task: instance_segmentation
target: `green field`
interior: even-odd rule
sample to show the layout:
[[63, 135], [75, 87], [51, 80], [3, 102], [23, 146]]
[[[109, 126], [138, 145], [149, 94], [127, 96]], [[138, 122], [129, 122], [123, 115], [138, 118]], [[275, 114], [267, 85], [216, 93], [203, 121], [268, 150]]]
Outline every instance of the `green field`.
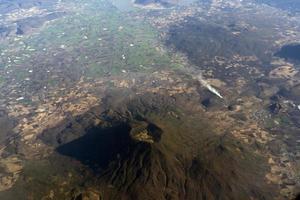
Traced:
[[[134, 18], [134, 10], [131, 14], [120, 11], [109, 3], [105, 1], [78, 1], [81, 5], [85, 2], [85, 6], [79, 7], [74, 6], [74, 11], [69, 13], [62, 18], [54, 20], [43, 26], [37, 33], [22, 37], [16, 38], [12, 38], [7, 44], [0, 47], [0, 53], [4, 53], [0, 65], [13, 70], [13, 73], [17, 80], [22, 81], [28, 74], [28, 68], [32, 67], [40, 69], [47, 67], [52, 69], [53, 73], [58, 72], [71, 77], [70, 79], [76, 79], [82, 75], [90, 77], [98, 77], [110, 75], [116, 75], [127, 72], [149, 72], [167, 68], [176, 68], [181, 67], [171, 54], [163, 50], [162, 45], [159, 39], [159, 32], [142, 19]], [[56, 65], [60, 60], [63, 63], [60, 67]], [[48, 83], [59, 82], [54, 81], [49, 78]], [[77, 5], [74, 1], [72, 5]]]

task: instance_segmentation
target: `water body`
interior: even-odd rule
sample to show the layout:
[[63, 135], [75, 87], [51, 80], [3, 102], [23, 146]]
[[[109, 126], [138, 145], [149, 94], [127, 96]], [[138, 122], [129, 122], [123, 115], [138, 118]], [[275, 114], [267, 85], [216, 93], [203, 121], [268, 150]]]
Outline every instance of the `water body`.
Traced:
[[286, 59], [294, 60], [299, 61], [300, 61], [300, 44], [288, 44], [290, 45], [286, 45], [282, 47], [279, 51], [275, 53], [275, 56], [280, 57]]

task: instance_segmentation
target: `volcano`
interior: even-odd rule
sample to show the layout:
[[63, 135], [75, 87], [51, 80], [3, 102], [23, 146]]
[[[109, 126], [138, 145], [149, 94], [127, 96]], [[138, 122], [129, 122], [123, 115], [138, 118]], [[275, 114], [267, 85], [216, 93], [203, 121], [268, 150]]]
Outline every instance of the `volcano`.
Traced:
[[263, 174], [266, 170], [263, 158], [256, 155], [249, 149], [228, 134], [219, 135], [215, 134], [210, 122], [201, 115], [187, 115], [183, 112], [171, 116], [169, 112], [175, 112], [175, 105], [170, 98], [151, 94], [124, 101], [115, 105], [107, 106], [111, 109], [103, 110], [97, 108], [50, 131], [40, 136], [44, 142], [54, 147], [59, 154], [78, 161], [91, 170], [96, 180], [101, 196], [106, 199], [235, 199], [268, 199], [273, 198], [272, 185], [265, 183]]

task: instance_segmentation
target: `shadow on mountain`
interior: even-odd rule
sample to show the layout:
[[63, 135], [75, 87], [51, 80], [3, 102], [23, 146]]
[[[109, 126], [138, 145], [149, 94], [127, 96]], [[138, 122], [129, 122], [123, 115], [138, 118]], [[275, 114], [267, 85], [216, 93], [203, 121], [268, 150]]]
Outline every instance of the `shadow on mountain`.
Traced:
[[97, 127], [90, 128], [85, 135], [75, 140], [58, 147], [57, 150], [60, 154], [68, 156], [73, 158], [88, 166], [93, 169], [104, 168], [108, 166], [109, 162], [116, 158], [121, 152], [125, 152], [128, 148], [132, 140], [129, 135], [131, 127], [126, 124], [122, 124], [111, 128], [102, 129]]
[[287, 44], [289, 45], [284, 45], [279, 51], [275, 53], [275, 56], [277, 56], [281, 58], [283, 58], [287, 60], [290, 60], [299, 62], [300, 60], [300, 44]]

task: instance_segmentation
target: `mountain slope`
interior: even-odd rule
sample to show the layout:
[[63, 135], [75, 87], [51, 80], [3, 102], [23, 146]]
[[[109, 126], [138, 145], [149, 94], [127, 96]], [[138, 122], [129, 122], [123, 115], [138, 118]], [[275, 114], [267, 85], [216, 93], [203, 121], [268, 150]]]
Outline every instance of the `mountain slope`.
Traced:
[[[204, 117], [197, 115], [189, 116], [180, 111], [175, 117], [167, 113], [175, 112], [171, 98], [154, 95], [147, 95], [110, 106], [111, 109], [101, 112], [100, 117], [97, 109], [78, 118], [74, 121], [67, 124], [66, 128], [61, 128], [46, 133], [40, 137], [47, 143], [55, 146], [58, 153], [75, 159], [92, 169], [97, 178], [97, 186], [103, 199], [244, 199], [272, 199], [275, 194], [271, 193], [272, 186], [265, 183], [264, 174], [267, 169], [263, 159], [229, 135], [216, 135], [213, 128]], [[100, 123], [95, 126], [94, 121], [98, 121]], [[73, 139], [69, 137], [77, 133]]]

